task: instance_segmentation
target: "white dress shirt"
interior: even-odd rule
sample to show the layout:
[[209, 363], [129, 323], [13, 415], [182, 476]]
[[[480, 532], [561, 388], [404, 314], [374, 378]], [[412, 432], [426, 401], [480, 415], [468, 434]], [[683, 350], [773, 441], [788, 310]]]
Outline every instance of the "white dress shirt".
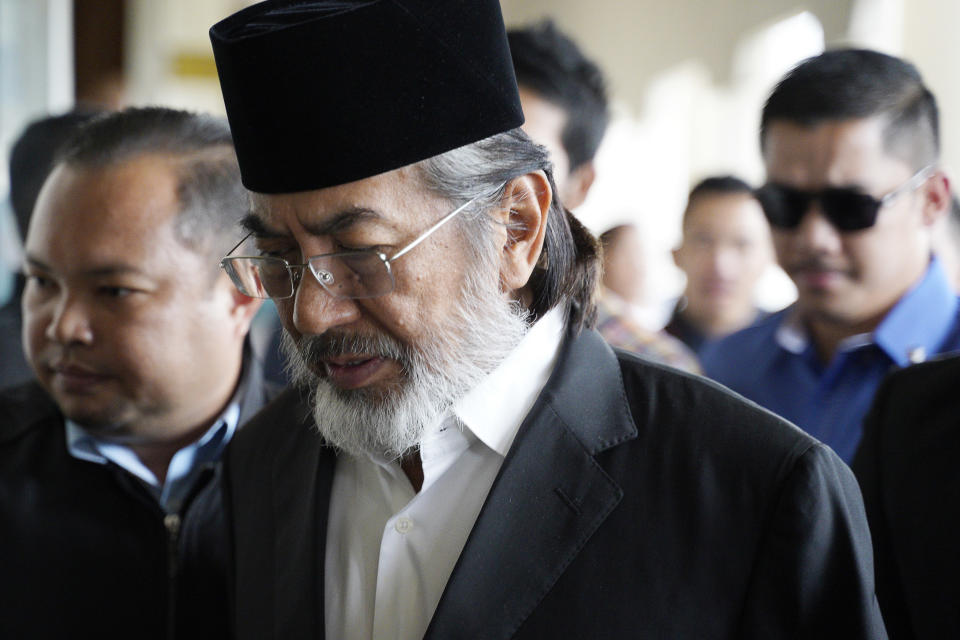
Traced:
[[455, 405], [452, 415], [422, 440], [420, 448], [424, 479], [420, 492], [416, 493], [397, 462], [339, 455], [330, 500], [325, 561], [325, 637], [347, 640], [410, 640], [422, 638], [487, 495], [520, 426], [552, 372], [564, 330], [564, 310], [555, 308], [538, 321], [498, 368]]

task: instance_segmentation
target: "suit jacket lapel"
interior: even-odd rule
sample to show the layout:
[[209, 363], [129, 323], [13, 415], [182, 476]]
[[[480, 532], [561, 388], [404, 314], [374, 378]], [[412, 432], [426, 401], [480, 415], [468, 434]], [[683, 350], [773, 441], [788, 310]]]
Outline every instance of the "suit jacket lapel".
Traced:
[[[236, 636], [243, 638], [322, 638], [324, 630], [324, 559], [329, 500], [335, 463], [334, 450], [323, 446], [323, 441], [312, 426], [312, 419], [307, 403], [295, 389], [284, 393], [265, 413], [261, 413], [247, 428], [259, 430], [267, 426], [272, 437], [261, 441], [260, 446], [244, 450], [240, 459], [235, 452], [227, 462], [239, 471], [231, 472], [235, 484], [242, 485], [242, 502], [233, 505], [237, 529], [246, 535], [236, 540], [239, 572], [237, 576], [238, 606]], [[271, 460], [270, 476], [244, 474], [239, 470], [261, 457]]]
[[472, 637], [509, 638], [533, 610], [622, 497], [622, 491], [594, 460], [595, 453], [637, 436], [626, 402], [617, 359], [598, 333], [589, 331], [569, 337], [553, 375], [523, 424], [484, 505], [445, 590], [425, 638]]
[[[322, 638], [324, 630], [324, 565], [328, 509], [335, 459], [333, 450], [317, 445], [312, 451], [308, 464], [275, 465], [273, 480], [276, 518], [275, 555], [277, 559], [274, 581], [277, 589], [274, 595], [275, 601], [277, 638], [297, 637], [297, 630], [314, 629], [312, 637]], [[305, 484], [309, 487], [305, 491], [301, 484]], [[320, 437], [314, 439], [319, 444]]]

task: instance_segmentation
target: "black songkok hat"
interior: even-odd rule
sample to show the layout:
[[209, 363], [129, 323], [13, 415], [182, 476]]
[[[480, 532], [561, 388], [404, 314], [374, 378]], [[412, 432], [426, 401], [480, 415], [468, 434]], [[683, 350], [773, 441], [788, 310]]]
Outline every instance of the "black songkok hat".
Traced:
[[522, 125], [523, 117], [498, 0], [270, 0], [249, 7], [212, 26], [210, 36], [244, 185], [253, 192], [280, 193], [318, 189], [354, 181], [407, 165]]

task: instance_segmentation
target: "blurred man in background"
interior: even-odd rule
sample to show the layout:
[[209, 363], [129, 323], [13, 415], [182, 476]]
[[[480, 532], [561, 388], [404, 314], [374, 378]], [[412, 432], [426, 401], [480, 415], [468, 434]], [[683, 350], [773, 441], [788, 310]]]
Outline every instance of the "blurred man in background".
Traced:
[[[25, 246], [24, 345], [37, 381], [0, 392], [0, 504], [4, 541], [0, 551], [0, 638], [48, 638], [78, 637], [117, 638], [224, 637], [225, 586], [201, 582], [205, 574], [183, 551], [181, 535], [191, 528], [193, 505], [203, 502], [216, 515], [218, 459], [237, 428], [265, 402], [268, 392], [245, 340], [258, 301], [238, 293], [216, 261], [238, 238], [238, 220], [248, 208], [229, 129], [223, 120], [158, 107], [117, 112], [86, 123], [64, 148], [41, 192], [31, 220]], [[216, 548], [198, 563], [214, 563], [226, 550]]]
[[674, 263], [686, 274], [686, 285], [682, 296], [665, 330], [682, 341], [696, 352], [700, 352], [707, 341], [722, 337], [751, 325], [763, 315], [755, 304], [757, 283], [772, 261], [772, 249], [769, 226], [748, 184], [733, 176], [705, 178], [691, 190], [682, 221], [682, 237], [680, 246], [673, 251]]
[[645, 329], [641, 315], [641, 305], [644, 299], [645, 253], [639, 229], [633, 224], [622, 224], [605, 231], [599, 238], [603, 251], [603, 276], [597, 302], [597, 329], [611, 345], [690, 372], [700, 373], [700, 366], [693, 351], [677, 339], [663, 332], [657, 332]]
[[[553, 161], [558, 200], [569, 209], [577, 208], [585, 200], [596, 176], [594, 160], [609, 121], [609, 113], [605, 80], [599, 67], [585, 56], [575, 42], [562, 32], [549, 20], [527, 27], [508, 30], [507, 34], [525, 120], [522, 128], [533, 140], [547, 148]], [[677, 340], [663, 332], [653, 331], [645, 327], [634, 310], [641, 302], [644, 276], [644, 256], [637, 228], [632, 225], [621, 225], [600, 236], [605, 253], [603, 282], [598, 307], [597, 329], [611, 345], [690, 371], [699, 372], [700, 368], [693, 353]]]
[[558, 198], [568, 209], [575, 209], [584, 202], [596, 176], [594, 160], [610, 119], [605, 79], [599, 67], [585, 56], [575, 42], [557, 28], [552, 21], [547, 20], [528, 27], [508, 30], [507, 34], [525, 120], [522, 128], [535, 141], [547, 148], [553, 163]]
[[833, 448], [848, 463], [853, 457], [862, 434], [862, 421], [880, 381], [893, 365], [903, 366], [960, 347], [957, 297], [938, 259], [932, 256], [931, 230], [950, 207], [949, 181], [939, 166], [939, 128], [937, 103], [914, 66], [893, 56], [866, 50], [843, 49], [825, 52], [798, 65], [776, 86], [764, 107], [761, 124], [761, 142], [768, 182], [756, 192], [771, 225], [778, 261], [797, 286], [798, 302], [785, 310], [708, 348], [703, 355], [706, 374], [793, 422]]

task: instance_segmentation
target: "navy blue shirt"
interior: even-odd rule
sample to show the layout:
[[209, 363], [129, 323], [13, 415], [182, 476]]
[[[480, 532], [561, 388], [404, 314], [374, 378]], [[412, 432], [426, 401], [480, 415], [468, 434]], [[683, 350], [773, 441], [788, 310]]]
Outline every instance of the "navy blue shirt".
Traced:
[[759, 323], [708, 346], [701, 356], [705, 374], [768, 409], [786, 418], [831, 447], [849, 465], [862, 436], [862, 422], [883, 377], [895, 366], [906, 366], [936, 354], [960, 350], [960, 304], [939, 261], [934, 259], [921, 281], [903, 296], [872, 333], [853, 336], [841, 342], [831, 362], [825, 366], [819, 359], [814, 346], [792, 306]]

